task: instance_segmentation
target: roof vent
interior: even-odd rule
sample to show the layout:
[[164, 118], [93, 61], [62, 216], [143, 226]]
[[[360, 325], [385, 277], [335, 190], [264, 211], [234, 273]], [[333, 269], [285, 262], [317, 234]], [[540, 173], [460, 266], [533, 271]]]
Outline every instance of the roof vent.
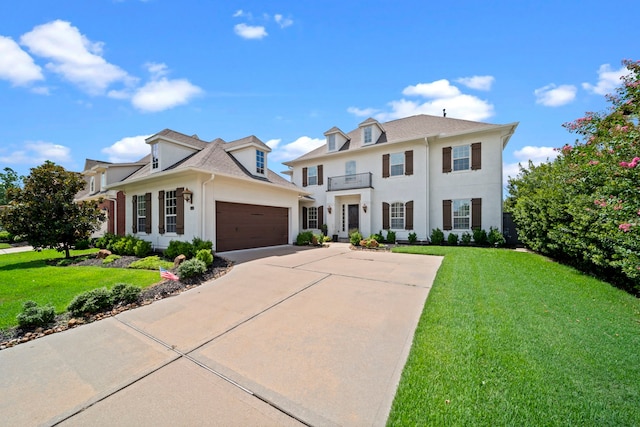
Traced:
[[194, 134], [193, 136], [192, 134], [192, 138], [199, 140], [199, 138], [197, 134]]
[[443, 117], [446, 117], [446, 109], [443, 109]]

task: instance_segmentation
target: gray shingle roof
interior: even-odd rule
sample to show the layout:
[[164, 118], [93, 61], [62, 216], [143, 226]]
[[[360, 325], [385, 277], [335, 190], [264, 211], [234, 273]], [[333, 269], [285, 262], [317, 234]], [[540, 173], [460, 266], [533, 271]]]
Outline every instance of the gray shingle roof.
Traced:
[[[414, 138], [422, 138], [442, 134], [451, 134], [468, 131], [469, 132], [486, 129], [493, 127], [500, 127], [501, 125], [457, 119], [445, 117], [426, 115], [417, 115], [382, 123], [380, 123], [384, 132], [376, 144], [391, 143], [407, 140]], [[349, 140], [347, 147], [342, 147], [339, 151], [349, 151], [358, 149], [363, 146], [361, 128], [359, 127], [347, 133]], [[295, 163], [299, 161], [316, 158], [327, 154], [327, 149], [326, 144], [299, 157], [283, 164]], [[370, 123], [377, 123], [372, 119], [367, 119], [358, 126]]]

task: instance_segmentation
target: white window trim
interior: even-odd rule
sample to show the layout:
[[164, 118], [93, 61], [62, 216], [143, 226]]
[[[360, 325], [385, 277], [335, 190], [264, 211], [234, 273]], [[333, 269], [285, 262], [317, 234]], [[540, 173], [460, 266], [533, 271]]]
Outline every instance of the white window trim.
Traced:
[[265, 174], [266, 166], [266, 159], [265, 152], [260, 150], [256, 150], [256, 173], [263, 175]]
[[[452, 147], [451, 154], [451, 172], [466, 172], [471, 170], [471, 144], [461, 145]], [[467, 158], [467, 168], [461, 169], [455, 169], [455, 160], [462, 160]], [[466, 147], [468, 156], [460, 157], [456, 158], [455, 155], [456, 149], [464, 148]]]
[[[165, 219], [165, 229], [166, 233], [176, 233], [177, 223], [177, 194], [176, 190], [169, 190], [165, 192], [165, 205], [164, 209]], [[174, 224], [170, 224], [175, 228], [172, 230], [168, 229], [170, 225], [169, 218], [175, 218]], [[169, 206], [169, 201], [175, 200], [175, 204]], [[173, 208], [174, 212], [169, 214], [171, 208]]]
[[[392, 202], [389, 206], [389, 225], [392, 230], [404, 230], [406, 222], [406, 207], [405, 203], [401, 202]], [[400, 205], [402, 209], [402, 216], [394, 216], [394, 206], [397, 206]], [[394, 219], [398, 220], [401, 219], [402, 223], [400, 227], [394, 227]]]
[[[307, 209], [307, 223], [308, 229], [319, 229], [318, 218], [318, 208], [316, 207], [311, 207]], [[312, 225], [312, 221], [315, 221], [315, 227], [313, 226]]]
[[[373, 143], [373, 128], [372, 124], [367, 126], [363, 127], [363, 145], [368, 145]], [[367, 141], [367, 133], [369, 137], [369, 141]]]
[[[145, 194], [140, 194], [142, 195], [137, 195], [136, 214], [136, 219], [137, 223], [136, 225], [138, 233], [146, 233], [146, 224], [147, 212], [146, 199]], [[144, 207], [144, 214], [140, 214], [142, 213], [141, 207]], [[141, 219], [144, 219], [144, 222], [141, 228]]]
[[[471, 230], [471, 199], [454, 199], [451, 206], [452, 212], [452, 221], [451, 225], [453, 230], [467, 231]], [[460, 215], [456, 216], [456, 203], [466, 203], [468, 207], [468, 215]], [[468, 219], [468, 227], [462, 228], [456, 227], [456, 219], [464, 219]]]
[[[312, 185], [318, 185], [318, 170], [317, 166], [311, 166], [307, 168], [307, 185], [311, 186]], [[310, 182], [312, 177], [314, 178], [314, 182]], [[313, 174], [311, 174], [311, 170], [312, 171], [316, 172]]]
[[330, 134], [328, 135], [327, 136], [327, 151], [330, 152], [336, 151], [337, 147], [336, 146], [336, 135], [334, 134]]
[[[401, 152], [399, 153], [391, 153], [389, 156], [389, 177], [400, 176], [404, 176], [405, 174], [405, 153]], [[393, 172], [393, 168], [394, 164], [395, 166], [402, 165], [402, 172], [398, 174], [394, 174]], [[393, 163], [393, 160], [394, 156], [395, 156], [402, 159], [400, 163]]]
[[89, 183], [90, 189], [90, 193], [94, 193], [95, 191], [95, 178], [96, 177], [92, 176], [90, 178], [90, 185]]

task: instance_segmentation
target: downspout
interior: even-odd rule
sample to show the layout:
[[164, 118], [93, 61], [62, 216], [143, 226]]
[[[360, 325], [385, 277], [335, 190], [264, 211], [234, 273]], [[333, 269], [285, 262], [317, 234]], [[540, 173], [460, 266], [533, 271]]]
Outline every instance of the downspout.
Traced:
[[201, 207], [201, 233], [203, 240], [206, 240], [206, 195], [205, 188], [208, 183], [214, 180], [215, 174], [212, 173], [210, 178], [202, 183], [201, 188], [201, 200], [202, 198]]
[[424, 139], [426, 146], [425, 162], [426, 168], [426, 181], [425, 190], [426, 216], [425, 214], [426, 221], [425, 228], [426, 232], [425, 241], [429, 238], [430, 231], [429, 227], [430, 219], [430, 173], [431, 173], [429, 161], [429, 152], [430, 148], [429, 144], [428, 137], [425, 137]]

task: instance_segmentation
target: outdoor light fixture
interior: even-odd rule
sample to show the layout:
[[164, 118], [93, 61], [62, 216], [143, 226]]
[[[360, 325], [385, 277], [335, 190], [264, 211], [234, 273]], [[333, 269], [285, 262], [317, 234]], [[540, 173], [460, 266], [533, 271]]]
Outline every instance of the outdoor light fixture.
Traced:
[[185, 202], [190, 202], [188, 203], [192, 204], [192, 200], [193, 192], [187, 188], [183, 190], [183, 195]]
[[366, 213], [367, 211], [367, 206], [365, 202], [362, 207], [364, 212]]
[[332, 211], [332, 206], [330, 205], [328, 205], [327, 210], [330, 215]]

